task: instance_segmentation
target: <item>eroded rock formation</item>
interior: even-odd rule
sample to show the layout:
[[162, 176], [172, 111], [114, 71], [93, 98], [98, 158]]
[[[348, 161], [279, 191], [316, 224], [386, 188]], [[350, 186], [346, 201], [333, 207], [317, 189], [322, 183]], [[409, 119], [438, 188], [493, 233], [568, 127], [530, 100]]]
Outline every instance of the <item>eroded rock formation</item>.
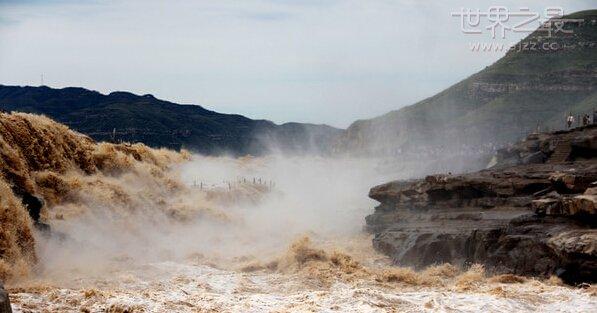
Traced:
[[8, 294], [4, 289], [4, 288], [1, 282], [0, 285], [0, 313], [12, 313], [12, 311]]
[[460, 175], [432, 175], [420, 180], [395, 181], [372, 188], [369, 196], [381, 203], [366, 219], [368, 230], [375, 233], [373, 244], [379, 250], [391, 256], [396, 264], [424, 267], [432, 264], [448, 262], [461, 265], [483, 263], [492, 271], [541, 276], [557, 275], [569, 283], [597, 281], [597, 237], [595, 205], [597, 198], [597, 127], [591, 126], [568, 131], [531, 135], [524, 141], [499, 152], [493, 167], [478, 172]]

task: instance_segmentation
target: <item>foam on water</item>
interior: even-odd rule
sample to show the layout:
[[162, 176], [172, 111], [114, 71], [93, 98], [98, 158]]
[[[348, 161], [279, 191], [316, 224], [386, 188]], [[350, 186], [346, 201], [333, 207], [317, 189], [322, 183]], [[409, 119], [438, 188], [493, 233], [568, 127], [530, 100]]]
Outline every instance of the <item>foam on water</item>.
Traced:
[[[93, 279], [74, 277], [72, 282], [80, 285], [76, 288], [49, 287], [38, 281], [39, 286], [13, 290], [12, 297], [15, 312], [41, 311], [54, 312], [165, 312], [302, 312], [306, 311], [329, 312], [506, 312], [534, 311], [539, 312], [592, 312], [597, 306], [597, 299], [584, 290], [560, 286], [553, 286], [533, 280], [520, 284], [486, 283], [474, 292], [462, 292], [450, 287], [417, 287], [400, 285], [382, 286], [370, 280], [359, 280], [351, 283], [338, 280], [328, 287], [323, 287], [305, 283], [305, 277], [297, 274], [275, 273], [264, 271], [249, 273], [217, 269], [206, 265], [187, 263], [159, 262], [113, 273], [108, 279]], [[495, 288], [502, 290], [498, 295], [494, 293]]]
[[[383, 256], [373, 251], [370, 237], [362, 232], [364, 218], [376, 204], [365, 196], [372, 185], [411, 174], [391, 171], [371, 159], [271, 156], [260, 158], [215, 158], [153, 149], [140, 145], [98, 143], [44, 117], [27, 114], [0, 114], [3, 175], [0, 180], [0, 218], [5, 222], [0, 233], [5, 240], [0, 243], [0, 279], [5, 280], [16, 312], [302, 312], [394, 312], [445, 311], [471, 312], [564, 311], [596, 311], [597, 305], [593, 287], [584, 290], [518, 277], [487, 278], [481, 266], [463, 270], [445, 264], [419, 272], [394, 266]], [[39, 196], [47, 202], [41, 219], [52, 227], [51, 237], [36, 231], [26, 210], [17, 199], [18, 192]]]

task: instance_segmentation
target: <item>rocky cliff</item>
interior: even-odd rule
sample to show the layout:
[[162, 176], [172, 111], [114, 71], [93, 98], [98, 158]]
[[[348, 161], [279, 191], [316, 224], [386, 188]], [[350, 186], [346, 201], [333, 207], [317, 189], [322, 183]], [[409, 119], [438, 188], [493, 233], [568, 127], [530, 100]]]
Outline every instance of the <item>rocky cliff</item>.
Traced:
[[490, 271], [542, 276], [557, 275], [569, 283], [597, 281], [597, 175], [597, 125], [566, 131], [530, 135], [522, 142], [499, 151], [491, 168], [477, 172], [459, 175], [434, 175], [411, 181], [395, 181], [371, 188], [369, 196], [381, 203], [366, 219], [367, 229], [375, 234], [373, 241], [375, 248], [392, 257], [396, 264], [420, 267], [447, 262], [465, 266], [474, 263], [483, 263]]
[[12, 313], [12, 309], [10, 304], [10, 300], [7, 292], [5, 291], [3, 286], [1, 282], [0, 283], [0, 313]]

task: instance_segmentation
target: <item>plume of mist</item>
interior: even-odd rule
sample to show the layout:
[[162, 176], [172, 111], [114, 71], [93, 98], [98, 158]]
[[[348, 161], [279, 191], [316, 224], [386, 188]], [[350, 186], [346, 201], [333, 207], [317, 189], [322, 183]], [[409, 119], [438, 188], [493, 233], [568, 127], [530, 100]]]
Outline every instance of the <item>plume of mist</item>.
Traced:
[[[148, 262], [175, 261], [194, 259], [219, 265], [235, 267], [246, 260], [269, 260], [278, 256], [297, 238], [307, 235], [316, 240], [334, 240], [338, 242], [361, 233], [365, 217], [375, 203], [366, 197], [370, 187], [391, 179], [413, 177], [421, 167], [408, 168], [387, 159], [309, 154], [274, 153], [259, 157], [213, 157], [149, 148], [140, 144], [97, 143], [45, 117], [28, 114], [2, 114], [3, 144], [8, 152], [3, 154], [3, 179], [12, 186], [42, 198], [45, 204], [41, 219], [51, 227], [50, 235], [31, 230], [31, 222], [22, 206], [15, 208], [23, 219], [10, 223], [31, 238], [26, 244], [15, 242], [11, 244], [31, 255], [29, 262], [39, 275], [57, 281], [67, 279], [73, 272], [99, 276], [122, 266], [140, 266]], [[0, 257], [13, 265], [18, 263], [6, 254]], [[285, 151], [272, 140], [271, 151]]]
[[[235, 260], [266, 260], [274, 258], [285, 250], [293, 240], [306, 234], [320, 240], [346, 238], [362, 232], [363, 219], [369, 212], [374, 202], [364, 196], [372, 184], [380, 182], [375, 163], [361, 160], [314, 157], [293, 157], [274, 155], [258, 158], [211, 157], [195, 155], [189, 161], [173, 169], [168, 174], [184, 186], [181, 192], [166, 192], [163, 187], [153, 184], [151, 179], [139, 180], [138, 175], [123, 175], [118, 177], [118, 184], [126, 196], [136, 199], [163, 192], [161, 201], [136, 200], [128, 204], [105, 198], [100, 192], [78, 197], [77, 208], [84, 207], [86, 213], [67, 218], [66, 213], [72, 210], [69, 204], [56, 205], [51, 211], [64, 215], [50, 222], [53, 230], [66, 236], [39, 237], [38, 250], [46, 275], [54, 279], [68, 276], [69, 271], [85, 272], [91, 274], [109, 271], [113, 266], [122, 266], [122, 261], [135, 265], [156, 261], [178, 261], [197, 258], [223, 266], [238, 266]], [[118, 209], [122, 204], [126, 209]]]
[[[0, 181], [2, 197], [2, 231], [0, 256], [3, 266], [0, 280], [22, 277], [24, 271], [16, 269], [25, 264], [30, 268], [39, 263], [35, 249], [41, 249], [42, 233], [34, 232], [31, 224], [41, 222], [53, 225], [60, 221], [69, 221], [98, 214], [112, 217], [114, 221], [126, 220], [127, 216], [140, 214], [145, 207], [159, 208], [162, 215], [173, 215], [168, 205], [158, 206], [154, 204], [162, 203], [173, 194], [182, 190], [184, 186], [167, 174], [170, 166], [188, 158], [188, 154], [159, 149], [151, 149], [141, 144], [122, 144], [96, 143], [87, 137], [70, 130], [65, 126], [43, 116], [19, 113], [8, 114], [0, 112]], [[36, 199], [45, 205], [41, 212], [34, 212], [25, 199]], [[62, 237], [71, 238], [66, 232]], [[41, 214], [41, 221], [35, 220]], [[153, 213], [145, 216], [157, 216]]]
[[[424, 110], [415, 105], [401, 109], [373, 119], [356, 121], [346, 129], [336, 142], [334, 149], [336, 153], [349, 155], [357, 157], [384, 159], [395, 167], [401, 167], [400, 172], [410, 172], [409, 176], [419, 177], [430, 174], [443, 173], [459, 173], [479, 170], [485, 168], [496, 151], [504, 143], [497, 143], [482, 136], [473, 129], [462, 130], [452, 125], [449, 117], [459, 116], [458, 112], [449, 108], [443, 108], [439, 110]], [[437, 134], [437, 129], [445, 130]]]

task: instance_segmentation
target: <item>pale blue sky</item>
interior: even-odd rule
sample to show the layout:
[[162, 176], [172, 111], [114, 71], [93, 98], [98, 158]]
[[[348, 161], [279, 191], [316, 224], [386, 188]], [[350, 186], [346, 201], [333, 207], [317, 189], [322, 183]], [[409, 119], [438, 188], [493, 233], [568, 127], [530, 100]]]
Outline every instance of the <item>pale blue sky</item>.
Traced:
[[[53, 87], [79, 86], [104, 92], [126, 90], [141, 94], [151, 93], [160, 98], [181, 103], [194, 103], [221, 112], [244, 114], [252, 118], [265, 118], [279, 123], [290, 121], [323, 123], [346, 128], [355, 119], [372, 117], [431, 96], [497, 60], [503, 53], [470, 52], [467, 44], [472, 41], [491, 41], [488, 36], [473, 38], [460, 32], [458, 19], [449, 15], [462, 7], [485, 10], [495, 1], [347, 0], [298, 1], [282, 0], [154, 1], [150, 0], [112, 1], [12, 1], [0, 0], [0, 84], [21, 85], [39, 85], [42, 72], [46, 85]], [[561, 6], [566, 13], [591, 8], [592, 1], [504, 1], [500, 3], [514, 10], [524, 6], [542, 13], [546, 6]], [[527, 34], [510, 34], [507, 41], [515, 41]]]

